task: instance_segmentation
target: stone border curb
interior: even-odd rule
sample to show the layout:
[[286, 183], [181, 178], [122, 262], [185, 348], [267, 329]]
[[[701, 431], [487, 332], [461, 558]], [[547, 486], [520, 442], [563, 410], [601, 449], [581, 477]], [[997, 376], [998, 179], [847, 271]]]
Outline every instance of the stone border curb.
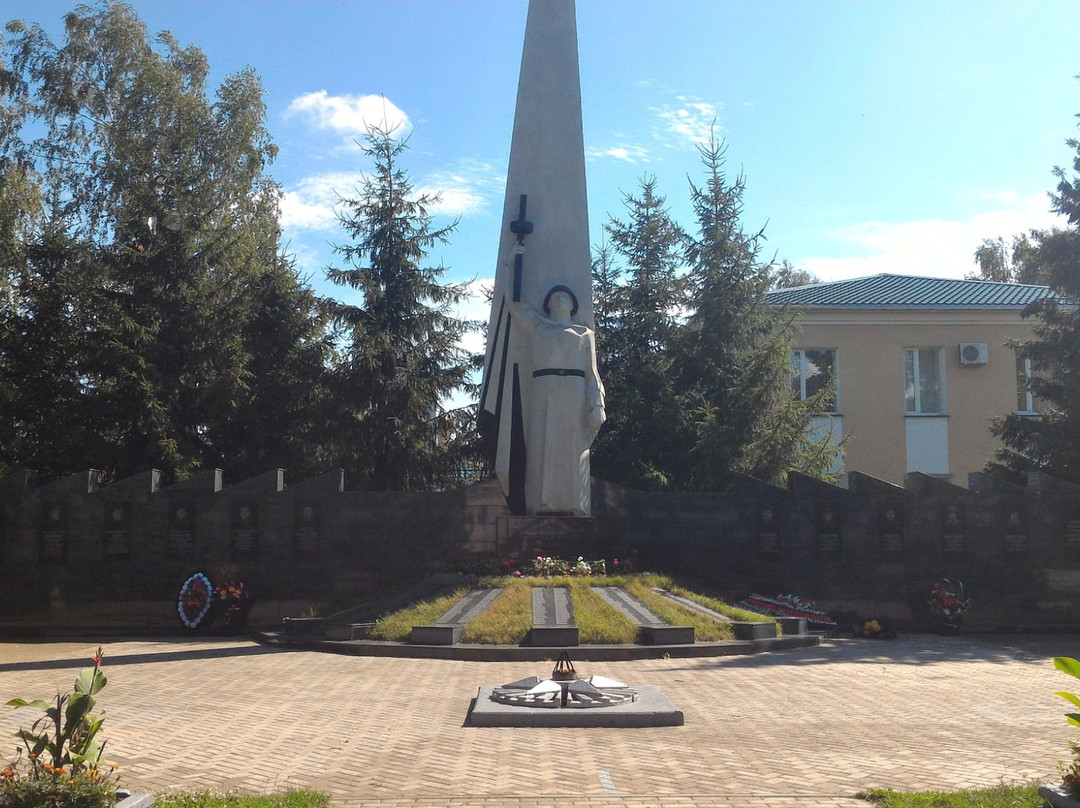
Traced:
[[[365, 640], [335, 641], [276, 631], [254, 631], [249, 635], [252, 640], [261, 644], [303, 650], [312, 650], [358, 656], [440, 659], [462, 661], [489, 661], [493, 662], [520, 661], [540, 662], [555, 659], [565, 647], [553, 647], [463, 645], [443, 646]], [[625, 661], [661, 658], [687, 658], [744, 655], [817, 646], [821, 640], [821, 634], [805, 634], [744, 641], [735, 640], [687, 645], [581, 645], [572, 650], [574, 660], [591, 661]]]

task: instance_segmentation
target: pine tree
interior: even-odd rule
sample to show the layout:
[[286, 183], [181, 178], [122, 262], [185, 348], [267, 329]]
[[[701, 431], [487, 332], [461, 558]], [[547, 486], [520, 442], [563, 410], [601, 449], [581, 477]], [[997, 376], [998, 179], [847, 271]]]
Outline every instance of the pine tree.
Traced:
[[1030, 359], [1032, 377], [1029, 382], [1030, 390], [1042, 403], [1039, 417], [1011, 414], [994, 422], [991, 431], [1004, 443], [989, 468], [1006, 474], [1040, 470], [1080, 485], [1080, 310], [1077, 306], [1080, 301], [1080, 139], [1070, 138], [1065, 142], [1075, 150], [1071, 177], [1066, 169], [1059, 167], [1054, 172], [1059, 181], [1051, 196], [1053, 210], [1067, 217], [1069, 227], [1041, 234], [1033, 262], [1044, 268], [1048, 284], [1063, 300], [1045, 299], [1030, 305], [1024, 315], [1037, 317], [1033, 339], [1012, 343], [1019, 357]]
[[447, 242], [457, 223], [436, 228], [431, 210], [438, 197], [414, 193], [409, 175], [398, 165], [407, 143], [394, 139], [390, 132], [375, 130], [367, 137], [364, 152], [375, 165], [356, 199], [345, 200], [341, 224], [353, 242], [335, 247], [348, 267], [327, 269], [328, 279], [360, 294], [360, 303], [334, 302], [332, 312], [342, 346], [330, 388], [336, 403], [333, 457], [362, 488], [382, 490], [420, 490], [450, 486], [456, 483], [470, 442], [459, 413], [443, 411], [444, 402], [455, 392], [468, 386], [472, 361], [459, 344], [472, 325], [453, 316], [450, 309], [467, 295], [465, 285], [440, 283], [445, 267], [424, 267], [427, 251]]

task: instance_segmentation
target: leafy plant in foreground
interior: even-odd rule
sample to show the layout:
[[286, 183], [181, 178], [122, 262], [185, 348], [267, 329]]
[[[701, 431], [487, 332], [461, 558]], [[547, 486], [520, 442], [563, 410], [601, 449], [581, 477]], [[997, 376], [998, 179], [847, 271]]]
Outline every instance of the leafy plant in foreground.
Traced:
[[96, 696], [108, 682], [101, 668], [102, 650], [100, 646], [93, 657], [94, 667], [81, 670], [70, 693], [57, 694], [55, 701], [12, 699], [6, 705], [17, 708], [30, 707], [41, 711], [42, 715], [28, 729], [20, 728], [16, 734], [25, 747], [29, 769], [26, 774], [19, 773], [22, 751], [0, 773], [0, 808], [106, 808], [115, 802], [116, 786], [113, 766], [107, 766], [102, 757], [105, 743], [99, 736], [105, 716], [95, 713]]
[[105, 717], [92, 713], [97, 700], [93, 697], [105, 687], [107, 679], [100, 667], [103, 650], [99, 647], [93, 658], [94, 666], [80, 671], [71, 693], [58, 694], [53, 705], [39, 699], [28, 702], [20, 698], [11, 699], [6, 705], [17, 708], [30, 707], [40, 710], [44, 713], [29, 729], [20, 729], [16, 734], [24, 743], [35, 768], [42, 766], [39, 762], [42, 754], [47, 752], [54, 768], [72, 767], [72, 771], [77, 773], [89, 767], [101, 764], [104, 742], [98, 736]]
[[[1072, 763], [1063, 772], [1063, 785], [1072, 795], [1080, 794], [1080, 744], [1074, 741], [1070, 743], [1073, 755]], [[1076, 678], [1080, 679], [1080, 661], [1073, 658], [1063, 657], [1053, 657], [1053, 663], [1056, 669]], [[1080, 709], [1080, 696], [1070, 692], [1060, 691], [1055, 694], [1065, 699]], [[1066, 713], [1066, 719], [1070, 724], [1080, 727], [1080, 713]]]

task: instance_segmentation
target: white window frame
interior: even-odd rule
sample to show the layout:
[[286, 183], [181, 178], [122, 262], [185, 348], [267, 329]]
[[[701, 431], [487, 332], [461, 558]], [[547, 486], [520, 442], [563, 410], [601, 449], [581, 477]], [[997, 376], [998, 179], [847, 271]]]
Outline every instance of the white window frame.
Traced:
[[[924, 346], [926, 347], [903, 348], [904, 400], [905, 416], [943, 416], [947, 414], [946, 382], [946, 371], [943, 348], [939, 346]], [[921, 399], [921, 379], [920, 352], [935, 351], [937, 355], [937, 363], [941, 389], [940, 396], [940, 410], [924, 411]], [[913, 372], [913, 394], [914, 410], [909, 410], [907, 404], [907, 368], [910, 355]]]
[[1036, 397], [1026, 383], [1033, 377], [1031, 361], [1030, 357], [1023, 357], [1016, 355], [1017, 371], [1017, 403], [1019, 404], [1022, 398], [1025, 403], [1025, 408], [1016, 410], [1019, 415], [1036, 416], [1042, 414], [1036, 405]]
[[[832, 407], [822, 411], [822, 414], [839, 415], [840, 411], [838, 376], [838, 352], [837, 348], [815, 347], [791, 349], [791, 368], [793, 393], [797, 393], [798, 400], [803, 401], [807, 400], [806, 380], [806, 351], [818, 351], [832, 353], [832, 374], [829, 382], [832, 387]], [[797, 382], [798, 390], [794, 390]]]

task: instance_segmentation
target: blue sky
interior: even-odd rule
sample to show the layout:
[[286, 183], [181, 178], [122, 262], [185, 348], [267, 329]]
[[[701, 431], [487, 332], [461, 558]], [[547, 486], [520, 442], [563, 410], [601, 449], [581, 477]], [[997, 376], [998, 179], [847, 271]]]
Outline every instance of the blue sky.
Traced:
[[[609, 215], [622, 213], [621, 196], [646, 175], [655, 175], [677, 221], [691, 225], [686, 179], [699, 177], [695, 145], [713, 121], [727, 144], [728, 168], [746, 175], [743, 223], [747, 230], [766, 226], [766, 251], [829, 280], [885, 272], [959, 278], [974, 268], [971, 255], [982, 239], [1052, 225], [1047, 193], [1053, 186], [1052, 167], [1069, 164], [1080, 104], [1079, 2], [1058, 2], [875, 2], [696, 0], [578, 0], [577, 9], [591, 226], [595, 244]], [[337, 194], [352, 194], [366, 165], [353, 142], [385, 111], [400, 120], [411, 141], [404, 162], [418, 188], [442, 191], [444, 215], [461, 217], [453, 242], [430, 257], [448, 266], [447, 279], [484, 281], [493, 275], [526, 9], [525, 0], [352, 0], [137, 0], [132, 4], [153, 33], [165, 29], [208, 54], [212, 84], [248, 64], [260, 74], [266, 91], [268, 127], [281, 151], [270, 172], [286, 189], [281, 221], [302, 272], [323, 292], [322, 268], [334, 260], [329, 244], [345, 239], [332, 214]], [[47, 0], [3, 0], [1, 17], [40, 22], [55, 34], [70, 3]]]

